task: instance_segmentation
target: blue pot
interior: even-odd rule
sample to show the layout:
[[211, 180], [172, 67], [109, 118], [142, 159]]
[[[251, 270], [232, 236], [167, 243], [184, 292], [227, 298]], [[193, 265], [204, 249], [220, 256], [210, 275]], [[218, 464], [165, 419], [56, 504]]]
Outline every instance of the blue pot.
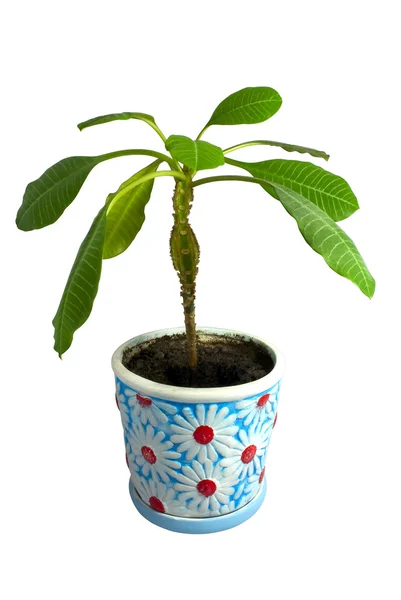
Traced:
[[269, 352], [275, 366], [267, 376], [249, 383], [221, 388], [188, 388], [160, 384], [136, 375], [123, 366], [122, 357], [125, 350], [155, 338], [184, 332], [183, 328], [159, 330], [138, 336], [119, 347], [113, 355], [112, 364], [116, 379], [116, 398], [123, 424], [127, 463], [131, 473], [130, 491], [133, 502], [141, 514], [154, 523], [170, 530], [188, 533], [209, 533], [234, 527], [251, 517], [261, 505], [265, 492], [265, 466], [266, 454], [276, 420], [280, 385], [284, 367], [283, 357], [275, 347], [261, 339], [241, 332], [215, 328], [201, 327], [197, 331], [201, 340], [211, 334], [252, 340]]

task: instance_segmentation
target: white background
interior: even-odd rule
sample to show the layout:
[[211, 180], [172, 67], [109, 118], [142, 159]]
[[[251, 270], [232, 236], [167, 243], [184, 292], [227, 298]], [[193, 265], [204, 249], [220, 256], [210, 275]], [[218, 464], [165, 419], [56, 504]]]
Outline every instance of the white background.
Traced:
[[[399, 30], [395, 2], [267, 2], [183, 2], [37, 2], [12, 2], [3, 11], [1, 32], [3, 75], [1, 142], [2, 224], [2, 322], [1, 495], [2, 597], [6, 600], [22, 599], [155, 598], [253, 598], [326, 600], [363, 598], [400, 599], [400, 443], [400, 346], [399, 291], [400, 147]], [[250, 139], [276, 139], [323, 149], [332, 154], [327, 168], [349, 180], [362, 208], [342, 225], [355, 241], [377, 280], [377, 293], [371, 302], [351, 283], [337, 275], [307, 246], [285, 209], [255, 185], [222, 183], [197, 188], [191, 221], [202, 246], [197, 298], [197, 323], [243, 330], [270, 339], [282, 349], [287, 361], [277, 424], [268, 456], [268, 495], [260, 512], [242, 527], [210, 536], [184, 536], [155, 528], [135, 512], [129, 497], [121, 426], [115, 404], [110, 355], [120, 343], [141, 332], [182, 324], [178, 281], [169, 260], [168, 241], [172, 220], [171, 180], [157, 180], [142, 231], [125, 255], [105, 263], [100, 288], [91, 319], [77, 332], [72, 348], [61, 362], [52, 349], [52, 320], [76, 251], [106, 195], [149, 160], [130, 157], [103, 163], [93, 171], [75, 202], [55, 226], [29, 234], [18, 231], [13, 221], [27, 183], [64, 156], [98, 154], [123, 148], [162, 147], [159, 138], [145, 124], [132, 121], [104, 125], [78, 133], [77, 122], [109, 112], [138, 111], [153, 113], [164, 132], [195, 136], [223, 97], [245, 86], [272, 86], [284, 97], [281, 111], [267, 123], [251, 126], [211, 128], [205, 138], [224, 147]], [[239, 151], [238, 159], [305, 158], [267, 147]]]

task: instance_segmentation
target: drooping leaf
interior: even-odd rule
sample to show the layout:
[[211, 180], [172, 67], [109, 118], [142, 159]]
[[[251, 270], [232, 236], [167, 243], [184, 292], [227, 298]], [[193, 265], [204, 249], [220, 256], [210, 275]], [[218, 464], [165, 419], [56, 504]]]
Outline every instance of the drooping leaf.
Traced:
[[56, 314], [53, 320], [55, 341], [54, 348], [58, 353], [60, 357], [66, 352], [71, 345], [75, 331], [82, 326], [90, 315], [97, 292], [101, 273], [103, 246], [105, 234], [107, 203], [99, 212], [80, 247], [68, 279]]
[[132, 119], [141, 120], [151, 125], [151, 126], [155, 125], [155, 120], [153, 116], [144, 113], [138, 112], [124, 112], [120, 113], [110, 114], [93, 118], [78, 124], [78, 127], [81, 132], [84, 129], [95, 125], [102, 124], [117, 120], [127, 120]]
[[122, 156], [145, 153], [148, 151], [124, 150], [92, 157], [80, 156], [66, 158], [47, 169], [39, 179], [28, 184], [24, 195], [22, 204], [17, 213], [16, 223], [19, 229], [26, 231], [43, 228], [57, 221], [64, 211], [74, 200], [92, 169], [103, 161]]
[[166, 149], [171, 153], [174, 158], [195, 171], [215, 168], [224, 164], [224, 157], [222, 149], [219, 147], [204, 141], [198, 140], [195, 141], [185, 136], [177, 135], [170, 135], [166, 142]]
[[255, 177], [264, 179], [270, 182], [279, 184], [302, 195], [328, 214], [335, 221], [339, 221], [351, 216], [359, 207], [358, 202], [349, 185], [344, 179], [327, 171], [320, 167], [308, 162], [285, 160], [274, 160], [251, 163], [247, 163], [226, 158], [226, 163], [245, 169]]
[[154, 179], [149, 180], [134, 187], [130, 187], [133, 183], [149, 173], [155, 172], [162, 161], [158, 160], [140, 171], [124, 182], [114, 194], [110, 194], [107, 199], [109, 206], [106, 218], [106, 229], [103, 250], [103, 258], [106, 259], [114, 257], [125, 251], [133, 241], [143, 225], [145, 218], [145, 208], [150, 198], [154, 183]]
[[322, 256], [331, 269], [356, 284], [364, 294], [370, 298], [374, 295], [375, 281], [368, 269], [362, 257], [351, 239], [327, 214], [313, 203], [296, 192], [285, 187], [269, 182], [274, 186], [279, 200], [289, 214], [296, 220], [299, 229], [307, 243], [318, 253]]
[[234, 93], [229, 96], [218, 105], [207, 124], [206, 127], [213, 125], [226, 125], [253, 124], [265, 121], [274, 115], [279, 109], [282, 103], [282, 100], [278, 92], [269, 87], [248, 87]]
[[47, 169], [39, 179], [28, 184], [23, 198], [23, 202], [18, 212], [16, 221], [18, 228], [27, 231], [42, 228], [55, 222], [69, 205], [74, 200], [90, 172], [96, 165], [106, 159], [102, 156], [92, 157], [77, 156], [64, 159]]
[[254, 141], [246, 142], [237, 146], [234, 146], [223, 151], [226, 154], [235, 150], [250, 146], [265, 145], [279, 147], [283, 149], [288, 152], [297, 152], [303, 154], [308, 154], [314, 157], [321, 158], [327, 161], [331, 157], [323, 151], [318, 150], [303, 146], [279, 142], [275, 141], [265, 140], [256, 140]]

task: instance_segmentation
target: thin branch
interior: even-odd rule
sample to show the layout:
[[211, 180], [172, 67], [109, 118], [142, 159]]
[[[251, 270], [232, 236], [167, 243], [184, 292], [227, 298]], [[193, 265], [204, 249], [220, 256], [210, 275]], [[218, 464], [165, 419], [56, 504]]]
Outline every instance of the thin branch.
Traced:
[[200, 132], [197, 137], [196, 140], [199, 140], [205, 132], [208, 129], [209, 125], [206, 125]]
[[149, 156], [157, 158], [162, 161], [166, 162], [174, 171], [176, 166], [174, 161], [168, 156], [164, 154], [159, 152], [146, 149], [126, 149], [128, 150], [123, 150], [112, 152], [107, 154], [112, 158], [123, 156], [134, 155], [138, 155]]
[[197, 187], [204, 184], [217, 182], [224, 181], [238, 181], [242, 182], [255, 183], [259, 185], [272, 187], [271, 183], [263, 179], [256, 178], [247, 176], [233, 175], [223, 175], [219, 176], [209, 177], [197, 180], [192, 183], [192, 187]]
[[261, 145], [266, 145], [274, 147], [278, 147], [283, 149], [288, 152], [297, 152], [303, 154], [310, 154], [310, 155], [318, 158], [322, 158], [327, 161], [331, 157], [323, 151], [317, 150], [312, 148], [291, 144], [279, 142], [268, 140], [256, 140], [247, 142], [232, 146], [222, 151], [224, 155], [240, 149], [247, 147]]

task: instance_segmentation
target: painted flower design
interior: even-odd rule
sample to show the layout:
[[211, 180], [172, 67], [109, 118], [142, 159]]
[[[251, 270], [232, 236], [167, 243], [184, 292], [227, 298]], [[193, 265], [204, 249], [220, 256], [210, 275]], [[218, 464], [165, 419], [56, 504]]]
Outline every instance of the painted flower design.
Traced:
[[256, 473], [250, 477], [249, 477], [244, 491], [252, 497], [257, 493], [260, 487], [263, 483], [265, 476], [265, 467], [264, 465], [260, 472]]
[[130, 425], [130, 411], [126, 401], [127, 400], [125, 396], [121, 390], [121, 385], [119, 381], [117, 381], [116, 386], [116, 393], [115, 397], [117, 406], [119, 408], [122, 422], [124, 428], [128, 428]]
[[241, 508], [247, 504], [251, 499], [251, 495], [243, 495], [237, 503], [235, 500], [230, 500], [229, 504], [221, 506], [218, 512], [219, 515], [223, 515], [232, 512]]
[[116, 387], [115, 400], [117, 407], [118, 409], [119, 407], [119, 397], [121, 394], [121, 386], [120, 382], [116, 379]]
[[242, 400], [236, 403], [235, 407], [238, 411], [239, 409], [238, 418], [243, 420], [244, 426], [247, 426], [254, 422], [262, 422], [274, 420], [276, 409], [277, 408], [278, 392], [279, 389], [278, 384], [276, 386], [261, 396], [254, 397], [249, 399]]
[[235, 474], [240, 480], [247, 476], [250, 477], [256, 473], [261, 472], [267, 447], [269, 443], [272, 427], [272, 422], [251, 425], [247, 432], [242, 429], [239, 432], [240, 443], [232, 450], [232, 456], [223, 459], [220, 464], [224, 468], [224, 475], [228, 476]]
[[135, 456], [132, 450], [132, 448], [130, 442], [126, 439], [125, 443], [126, 451], [126, 462], [132, 476], [135, 472], [139, 471], [139, 467], [136, 463], [135, 460]]
[[246, 480], [239, 485], [233, 497], [234, 500], [237, 500], [238, 498], [245, 499], [245, 503], [251, 500], [257, 493], [259, 489], [263, 482], [265, 475], [265, 466], [263, 465], [261, 469], [260, 469]]
[[133, 421], [140, 420], [144, 426], [148, 423], [155, 427], [161, 423], [165, 424], [169, 421], [166, 413], [170, 415], [177, 413], [177, 408], [172, 405], [162, 401], [140, 395], [130, 388], [126, 388], [125, 394], [128, 398], [128, 404], [132, 411], [132, 417]]
[[138, 476], [134, 478], [135, 488], [144, 502], [158, 512], [184, 516], [185, 514], [185, 509], [180, 501], [174, 498], [176, 494], [175, 490], [171, 487], [167, 487], [165, 483], [151, 479], [148, 480]]
[[183, 410], [183, 415], [177, 415], [173, 418], [176, 424], [172, 424], [171, 428], [174, 433], [171, 437], [172, 442], [179, 444], [178, 449], [179, 452], [186, 452], [186, 460], [190, 461], [196, 458], [202, 465], [208, 459], [214, 462], [218, 459], [218, 453], [225, 457], [231, 456], [233, 449], [237, 443], [234, 437], [239, 428], [233, 425], [236, 419], [236, 414], [229, 415], [229, 410], [226, 406], [218, 410], [218, 405], [210, 405], [206, 411], [204, 404], [197, 404], [195, 410], [196, 417], [190, 408], [186, 407]]
[[161, 480], [165, 482], [169, 482], [169, 476], [176, 470], [180, 468], [180, 464], [176, 459], [180, 458], [181, 454], [175, 451], [170, 451], [174, 444], [170, 441], [165, 441], [165, 433], [162, 431], [155, 432], [154, 428], [148, 424], [145, 429], [141, 423], [134, 423], [128, 432], [129, 440], [135, 458], [135, 462], [142, 468], [142, 473], [146, 477], [150, 474], [156, 481]]
[[211, 511], [214, 513], [220, 509], [222, 505], [228, 505], [230, 501], [230, 497], [234, 492], [234, 485], [238, 482], [235, 475], [223, 477], [221, 463], [215, 465], [207, 458], [203, 464], [196, 460], [192, 461], [191, 466], [186, 465], [182, 469], [182, 473], [177, 473], [173, 476], [179, 482], [174, 484], [174, 489], [179, 492], [178, 500], [183, 503], [188, 501], [187, 508], [192, 514], [197, 513], [202, 514]]

